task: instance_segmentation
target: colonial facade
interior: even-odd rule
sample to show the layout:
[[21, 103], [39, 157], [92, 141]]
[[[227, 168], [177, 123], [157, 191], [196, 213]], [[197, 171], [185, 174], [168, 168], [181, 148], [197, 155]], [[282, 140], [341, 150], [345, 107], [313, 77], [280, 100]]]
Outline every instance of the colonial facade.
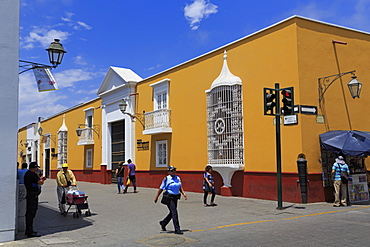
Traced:
[[[63, 132], [63, 121], [68, 130], [67, 146], [54, 145], [59, 156], [64, 149], [68, 151], [67, 160], [77, 172], [78, 180], [107, 183], [111, 183], [111, 174], [118, 162], [132, 159], [137, 166], [138, 187], [158, 187], [168, 165], [176, 166], [187, 191], [201, 192], [204, 168], [209, 164], [214, 166], [217, 192], [224, 195], [277, 200], [277, 181], [275, 129], [274, 117], [264, 115], [264, 88], [273, 88], [275, 83], [280, 83], [280, 88], [294, 87], [295, 105], [294, 121], [282, 116], [281, 133], [283, 201], [301, 202], [300, 188], [297, 182], [297, 157], [303, 153], [307, 160], [308, 182], [308, 202], [327, 201], [332, 198], [332, 187], [326, 181], [330, 164], [337, 155], [321, 149], [319, 135], [331, 130], [370, 130], [370, 121], [367, 117], [370, 98], [351, 99], [345, 84], [351, 79], [351, 72], [336, 79], [325, 92], [325, 97], [320, 102], [325, 105], [325, 110], [319, 106], [319, 78], [354, 70], [360, 81], [364, 83], [361, 95], [368, 95], [370, 88], [365, 83], [370, 80], [369, 68], [370, 58], [365, 53], [370, 47], [370, 34], [301, 17], [295, 16], [274, 25], [169, 69], [147, 78], [142, 78], [129, 69], [111, 67], [97, 93], [99, 98], [40, 122], [42, 129], [59, 139], [58, 131]], [[93, 143], [78, 141], [74, 131], [79, 123], [88, 123], [86, 116], [90, 108], [94, 113], [94, 123], [100, 125], [99, 138]], [[41, 163], [46, 164], [47, 149], [41, 144]], [[51, 163], [52, 174], [57, 171], [59, 164], [56, 160]], [[92, 167], [87, 167], [88, 153], [92, 149]], [[356, 159], [366, 165], [364, 157], [346, 157], [347, 161]], [[104, 175], [102, 181], [95, 177]], [[308, 112], [301, 109], [314, 109]]]

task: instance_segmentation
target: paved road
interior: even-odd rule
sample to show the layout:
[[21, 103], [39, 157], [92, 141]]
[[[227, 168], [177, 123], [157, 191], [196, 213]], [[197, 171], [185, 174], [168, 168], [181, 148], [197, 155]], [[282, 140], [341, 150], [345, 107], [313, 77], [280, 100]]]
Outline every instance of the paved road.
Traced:
[[370, 246], [370, 204], [336, 208], [328, 203], [298, 204], [284, 203], [284, 210], [275, 210], [278, 202], [243, 198], [216, 196], [217, 207], [202, 207], [202, 194], [188, 192], [189, 199], [186, 201], [182, 199], [179, 203], [180, 222], [184, 235], [173, 235], [173, 227], [171, 223], [167, 226], [168, 232], [162, 232], [158, 223], [167, 213], [167, 208], [159, 203], [155, 204], [153, 200], [157, 189], [139, 188], [139, 193], [117, 194], [116, 185], [105, 185], [80, 182], [79, 189], [83, 191], [89, 196], [88, 201], [92, 216], [88, 217], [73, 218], [72, 213], [64, 217], [58, 213], [56, 194], [56, 185], [55, 180], [46, 180], [40, 199], [39, 209], [35, 221], [35, 228], [43, 237], [28, 239], [22, 234], [18, 234], [14, 242], [0, 243], [0, 246], [141, 246], [299, 246]]

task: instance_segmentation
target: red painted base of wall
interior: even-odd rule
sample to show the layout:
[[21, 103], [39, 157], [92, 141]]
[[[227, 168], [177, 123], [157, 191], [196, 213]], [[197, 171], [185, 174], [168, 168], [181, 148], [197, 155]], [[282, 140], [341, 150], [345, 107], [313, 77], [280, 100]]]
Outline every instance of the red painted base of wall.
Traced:
[[221, 195], [224, 196], [232, 196], [232, 191], [230, 187], [222, 186], [221, 189]]
[[[260, 199], [273, 200], [277, 200], [277, 184], [276, 173], [249, 172], [237, 171], [232, 178], [231, 188], [223, 187], [222, 177], [216, 172], [213, 173], [215, 181], [216, 193], [224, 196], [235, 196]], [[307, 203], [328, 201], [333, 202], [333, 187], [323, 187], [321, 174], [308, 174], [308, 178], [309, 182], [307, 186]], [[284, 173], [282, 176], [282, 188], [283, 202], [303, 203], [300, 190], [300, 186], [298, 182], [298, 174], [290, 173]], [[112, 183], [112, 174], [111, 170], [106, 170], [106, 166], [102, 166], [101, 170], [73, 170], [76, 177], [77, 181], [93, 182], [95, 183], [108, 184]], [[198, 192], [203, 193], [202, 187], [203, 183], [203, 171], [178, 171], [177, 173], [181, 178], [185, 191]], [[168, 173], [165, 171], [137, 171], [137, 187], [159, 188], [162, 180]], [[57, 171], [53, 170], [50, 177], [55, 178]]]

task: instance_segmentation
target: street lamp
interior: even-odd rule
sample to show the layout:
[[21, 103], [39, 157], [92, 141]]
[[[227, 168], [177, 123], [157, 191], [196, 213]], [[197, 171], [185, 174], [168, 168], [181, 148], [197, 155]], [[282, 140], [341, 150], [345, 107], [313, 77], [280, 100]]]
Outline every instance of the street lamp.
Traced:
[[50, 68], [55, 68], [60, 64], [61, 64], [65, 51], [59, 39], [54, 39], [54, 40], [46, 50], [48, 51], [49, 61], [52, 65], [53, 66], [32, 62], [23, 60], [19, 60], [19, 62], [24, 63], [23, 65], [19, 65], [20, 68], [26, 68], [22, 71], [18, 73], [21, 74], [32, 69], [37, 68], [47, 68], [52, 69]]
[[353, 75], [352, 78], [352, 79], [348, 84], [348, 85], [352, 98], [356, 98], [357, 97], [358, 99], [361, 91], [362, 85], [357, 79], [357, 76]]
[[[325, 93], [332, 84], [343, 76], [348, 74], [352, 74], [352, 78], [350, 82], [347, 84], [351, 95], [353, 99], [357, 97], [358, 98], [359, 98], [362, 86], [362, 84], [357, 80], [357, 76], [355, 74], [355, 70], [347, 72], [346, 72], [324, 77], [318, 79], [318, 90], [319, 96], [318, 100], [319, 102], [319, 107], [320, 107], [323, 114], [324, 116], [325, 114], [325, 109], [323, 99], [324, 101], [324, 95]], [[350, 129], [352, 131], [352, 127], [349, 114], [347, 103], [345, 99], [345, 95], [343, 95], [345, 104], [348, 121]], [[329, 125], [327, 125], [328, 130], [329, 129]]]
[[337, 80], [343, 76], [348, 74], [352, 74], [352, 79], [348, 84], [348, 85], [352, 98], [359, 98], [360, 90], [361, 92], [362, 84], [357, 80], [357, 76], [355, 74], [355, 70], [347, 72], [346, 72], [324, 77], [318, 79], [319, 100], [320, 104], [323, 99], [323, 97], [325, 93], [332, 84]]
[[144, 114], [138, 113], [134, 113], [134, 115], [130, 113], [126, 112], [126, 110], [128, 105], [127, 103], [123, 98], [119, 104], [119, 108], [122, 113], [127, 115], [131, 117], [132, 121], [134, 121], [135, 117], [138, 120], [143, 127], [144, 130], [145, 128], [145, 119]]
[[49, 59], [50, 63], [53, 64], [54, 68], [61, 64], [65, 51], [62, 45], [59, 41], [61, 40], [57, 39], [54, 39], [54, 40], [46, 50], [48, 51]]

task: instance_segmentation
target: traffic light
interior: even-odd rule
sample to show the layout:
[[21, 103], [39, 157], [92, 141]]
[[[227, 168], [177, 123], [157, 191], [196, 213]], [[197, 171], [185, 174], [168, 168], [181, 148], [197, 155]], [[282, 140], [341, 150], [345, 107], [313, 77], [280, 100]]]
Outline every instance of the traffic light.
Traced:
[[276, 99], [275, 90], [266, 88], [264, 88], [264, 115], [275, 115], [276, 110], [273, 109], [276, 107]]
[[293, 87], [289, 87], [282, 90], [281, 93], [283, 97], [282, 100], [282, 114], [285, 115], [293, 115], [294, 113], [294, 100]]

